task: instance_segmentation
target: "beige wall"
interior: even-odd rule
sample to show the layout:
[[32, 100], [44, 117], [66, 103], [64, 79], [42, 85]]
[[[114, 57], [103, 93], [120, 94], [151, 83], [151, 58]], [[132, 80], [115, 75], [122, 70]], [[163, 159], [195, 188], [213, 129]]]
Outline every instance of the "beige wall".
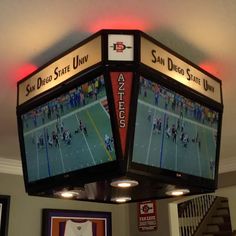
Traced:
[[92, 203], [68, 200], [62, 200], [28, 196], [25, 192], [24, 188], [23, 179], [21, 176], [14, 175], [0, 174], [0, 195], [10, 195], [11, 197], [10, 209], [9, 226], [9, 236], [41, 236], [41, 224], [42, 210], [43, 208], [66, 209], [82, 210], [103, 211], [107, 211], [112, 212], [112, 236], [129, 236], [129, 227], [125, 227], [129, 224], [128, 209], [128, 205], [126, 204], [121, 205], [105, 204]]
[[108, 211], [112, 212], [112, 236], [119, 236], [169, 236], [168, 211], [168, 200], [157, 201], [157, 211], [158, 229], [159, 230], [147, 233], [142, 233], [138, 231], [137, 222], [137, 203], [115, 205], [111, 204], [105, 204], [85, 202], [78, 201], [64, 200], [28, 196], [25, 192], [24, 188], [23, 177], [16, 175], [0, 174], [0, 194], [5, 195], [11, 195], [9, 224], [9, 236], [17, 236], [21, 235], [28, 236], [41, 236], [42, 216], [42, 208], [63, 209], [83, 210], [102, 211]]
[[[28, 236], [41, 236], [41, 224], [42, 210], [43, 208], [64, 209], [84, 210], [101, 211], [108, 211], [112, 212], [112, 236], [119, 236], [170, 236], [169, 228], [168, 203], [174, 199], [169, 199], [157, 201], [157, 210], [158, 230], [148, 233], [139, 232], [137, 225], [137, 204], [135, 203], [118, 205], [83, 202], [78, 201], [62, 200], [28, 196], [25, 192], [22, 176], [4, 174], [0, 174], [0, 194], [5, 195], [10, 195], [11, 197], [9, 225], [9, 236], [17, 236], [21, 235]], [[233, 230], [236, 230], [236, 186], [231, 186], [229, 187], [221, 188], [217, 190], [216, 194], [220, 196], [227, 197], [229, 200], [230, 210]]]

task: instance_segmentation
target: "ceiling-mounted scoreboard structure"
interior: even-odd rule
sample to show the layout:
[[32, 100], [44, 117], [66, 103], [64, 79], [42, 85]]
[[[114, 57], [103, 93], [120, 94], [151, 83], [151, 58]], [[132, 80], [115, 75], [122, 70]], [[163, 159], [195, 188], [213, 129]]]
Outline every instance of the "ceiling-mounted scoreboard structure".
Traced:
[[[76, 199], [103, 202], [111, 202], [118, 197], [124, 196], [133, 201], [165, 198], [168, 192], [175, 189], [188, 189], [191, 194], [209, 192], [216, 190], [220, 147], [221, 126], [223, 109], [221, 81], [140, 31], [136, 30], [101, 30], [25, 78], [18, 82], [17, 114], [20, 146], [26, 191], [31, 195], [54, 196], [64, 189], [79, 190]], [[132, 188], [117, 188], [113, 183], [124, 179], [130, 179], [139, 185]]]

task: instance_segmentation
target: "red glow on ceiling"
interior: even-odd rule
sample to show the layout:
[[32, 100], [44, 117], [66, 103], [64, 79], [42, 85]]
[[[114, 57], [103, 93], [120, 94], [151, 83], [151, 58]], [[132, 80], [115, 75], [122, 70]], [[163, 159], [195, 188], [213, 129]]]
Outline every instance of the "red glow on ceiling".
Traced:
[[93, 33], [98, 31], [102, 29], [135, 29], [139, 30], [146, 31], [150, 28], [150, 25], [146, 22], [143, 20], [135, 18], [119, 17], [115, 18], [117, 19], [111, 19], [115, 17], [114, 16], [110, 17], [106, 16], [108, 17], [103, 17], [103, 19], [101, 19], [92, 23], [92, 25], [88, 26], [90, 32]]
[[22, 79], [30, 74], [36, 70], [37, 70], [37, 66], [36, 66], [32, 64], [26, 64], [16, 69], [15, 76], [15, 81], [18, 81]]
[[32, 64], [25, 64], [21, 66], [13, 66], [13, 67], [10, 73], [9, 74], [10, 79], [11, 83], [12, 84], [10, 85], [15, 87], [17, 82], [30, 74], [36, 70], [37, 70], [37, 66], [36, 66]]
[[211, 74], [217, 77], [220, 77], [221, 73], [220, 74], [221, 66], [220, 67], [219, 63], [211, 61], [205, 61], [201, 63], [200, 62], [199, 66], [206, 71]]

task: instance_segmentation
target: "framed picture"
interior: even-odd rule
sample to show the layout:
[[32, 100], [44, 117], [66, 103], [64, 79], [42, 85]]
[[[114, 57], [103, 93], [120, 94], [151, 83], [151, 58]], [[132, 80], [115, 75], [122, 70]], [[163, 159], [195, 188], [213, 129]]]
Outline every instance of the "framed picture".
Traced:
[[7, 236], [8, 230], [9, 211], [10, 201], [10, 196], [2, 195], [0, 195], [0, 236]]
[[48, 209], [43, 209], [43, 220], [42, 235], [45, 236], [104, 236], [112, 236], [111, 225], [111, 213], [109, 212], [79, 211], [81, 210], [70, 210]]

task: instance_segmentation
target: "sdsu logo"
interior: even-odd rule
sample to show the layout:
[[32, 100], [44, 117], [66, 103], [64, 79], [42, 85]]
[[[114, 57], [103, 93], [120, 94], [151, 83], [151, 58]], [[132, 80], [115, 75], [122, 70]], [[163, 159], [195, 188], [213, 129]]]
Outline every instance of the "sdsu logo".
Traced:
[[127, 46], [122, 42], [115, 42], [117, 43], [113, 43], [113, 45], [109, 47], [113, 48], [113, 50], [119, 53], [124, 53], [122, 52], [126, 49], [131, 49], [132, 47], [131, 46]]
[[133, 61], [134, 59], [134, 35], [127, 35], [113, 34], [109, 34], [108, 37], [108, 60], [115, 61]]
[[153, 204], [151, 203], [143, 203], [145, 204], [140, 204], [140, 214], [149, 214], [154, 212]]
[[149, 213], [149, 210], [152, 210], [154, 208], [147, 206], [149, 205], [145, 205], [143, 206], [141, 211], [145, 214]]

